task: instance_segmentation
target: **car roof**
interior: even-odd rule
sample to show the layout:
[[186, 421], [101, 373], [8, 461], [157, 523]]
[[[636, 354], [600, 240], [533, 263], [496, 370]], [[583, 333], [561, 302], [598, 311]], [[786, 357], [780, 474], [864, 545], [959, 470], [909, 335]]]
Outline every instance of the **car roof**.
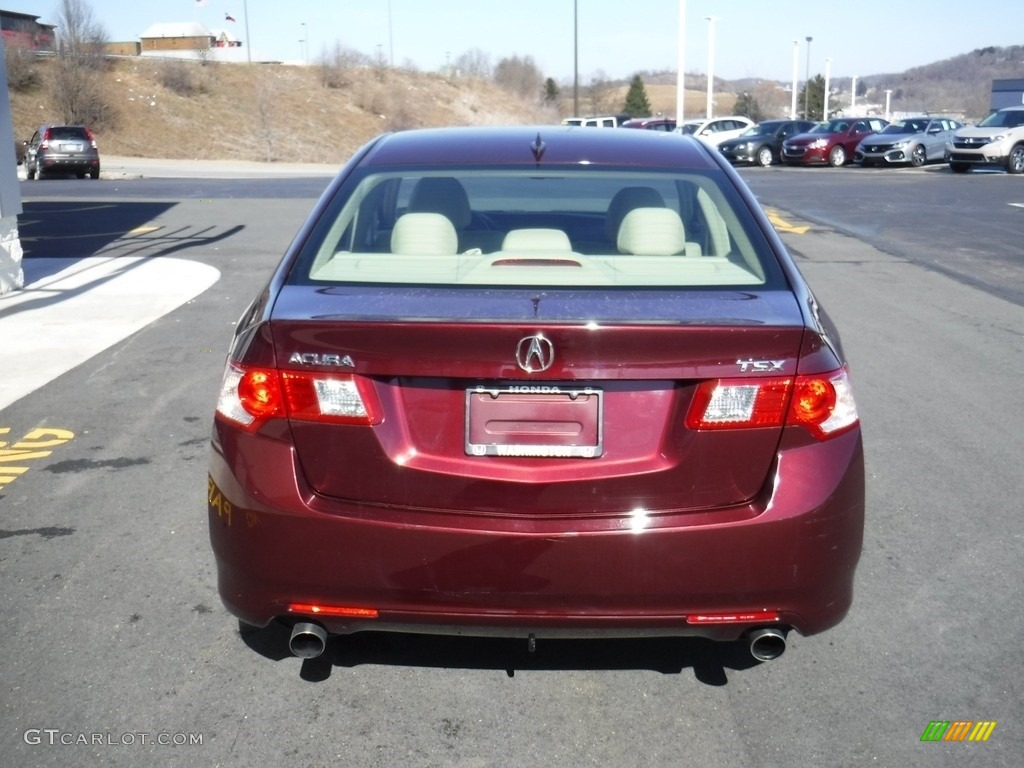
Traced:
[[361, 164], [365, 166], [418, 165], [514, 165], [533, 166], [577, 164], [655, 168], [676, 167], [703, 169], [719, 167], [710, 150], [695, 139], [659, 132], [635, 131], [601, 131], [575, 126], [545, 125], [535, 126], [430, 128], [385, 134], [373, 142]]

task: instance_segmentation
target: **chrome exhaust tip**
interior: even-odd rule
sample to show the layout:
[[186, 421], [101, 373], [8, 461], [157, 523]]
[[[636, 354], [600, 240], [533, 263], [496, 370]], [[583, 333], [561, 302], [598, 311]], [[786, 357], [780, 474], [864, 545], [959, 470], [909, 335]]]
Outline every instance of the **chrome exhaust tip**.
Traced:
[[750, 653], [758, 661], [769, 661], [779, 658], [786, 650], [786, 639], [783, 632], [775, 628], [762, 628], [753, 631], [748, 634]]
[[294, 625], [289, 640], [289, 650], [294, 656], [305, 659], [311, 659], [320, 656], [326, 648], [327, 632], [321, 625], [311, 622], [301, 622]]

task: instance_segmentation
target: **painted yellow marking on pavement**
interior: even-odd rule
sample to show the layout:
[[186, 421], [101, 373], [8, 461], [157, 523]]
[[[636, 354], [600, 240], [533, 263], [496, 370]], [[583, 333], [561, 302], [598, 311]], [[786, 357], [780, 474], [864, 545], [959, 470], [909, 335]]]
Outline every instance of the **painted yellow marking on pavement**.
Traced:
[[[15, 462], [19, 463], [49, 456], [53, 450], [37, 450], [41, 448], [53, 448], [74, 439], [74, 433], [68, 430], [55, 428], [36, 428], [25, 435], [8, 449], [8, 442], [0, 441], [0, 488], [7, 486], [29, 470], [29, 466], [11, 466], [10, 463]], [[0, 427], [0, 436], [10, 433], [11, 427]]]
[[805, 234], [810, 228], [808, 225], [800, 226], [792, 224], [784, 219], [773, 209], [766, 209], [765, 212], [769, 220], [773, 225], [777, 231], [782, 232], [796, 234]]

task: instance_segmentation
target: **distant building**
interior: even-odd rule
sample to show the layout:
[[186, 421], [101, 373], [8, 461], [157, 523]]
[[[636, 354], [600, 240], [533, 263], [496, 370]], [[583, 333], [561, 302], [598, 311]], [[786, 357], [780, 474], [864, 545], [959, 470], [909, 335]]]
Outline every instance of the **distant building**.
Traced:
[[206, 27], [196, 22], [185, 23], [162, 23], [152, 25], [140, 35], [142, 55], [165, 55], [169, 53], [187, 52], [197, 55], [201, 51], [208, 50], [214, 45], [215, 37]]
[[1024, 105], [1024, 79], [997, 79], [992, 82], [990, 109], [994, 111], [1007, 107]]
[[55, 42], [55, 26], [38, 22], [38, 16], [8, 11], [0, 10], [0, 26], [6, 47], [43, 52], [52, 52], [56, 51]]

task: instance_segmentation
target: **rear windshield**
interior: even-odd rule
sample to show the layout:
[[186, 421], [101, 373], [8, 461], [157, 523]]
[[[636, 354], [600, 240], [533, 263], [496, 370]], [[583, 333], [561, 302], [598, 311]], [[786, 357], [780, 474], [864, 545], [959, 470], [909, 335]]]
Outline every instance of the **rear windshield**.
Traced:
[[58, 126], [49, 128], [47, 137], [51, 140], [87, 140], [87, 135], [86, 130], [82, 127], [70, 126]]
[[289, 275], [292, 282], [342, 284], [362, 283], [453, 286], [652, 287], [774, 288], [784, 285], [778, 265], [745, 203], [724, 173], [682, 173], [561, 169], [529, 170], [475, 169], [428, 172], [420, 166], [414, 169], [388, 169], [358, 174], [349, 179], [326, 208]]

